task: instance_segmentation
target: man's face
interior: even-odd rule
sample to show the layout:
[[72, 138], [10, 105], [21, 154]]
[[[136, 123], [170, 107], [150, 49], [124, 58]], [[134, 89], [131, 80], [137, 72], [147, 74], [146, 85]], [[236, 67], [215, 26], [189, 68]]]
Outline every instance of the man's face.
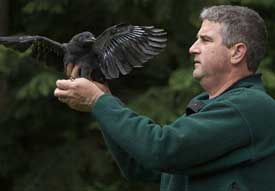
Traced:
[[194, 55], [194, 66], [193, 77], [198, 80], [202, 83], [210, 81], [214, 81], [224, 80], [224, 78], [230, 71], [230, 54], [229, 50], [222, 42], [221, 29], [223, 26], [222, 24], [208, 21], [209, 20], [204, 20], [199, 31], [197, 35], [197, 39], [194, 43], [189, 50], [190, 54]]

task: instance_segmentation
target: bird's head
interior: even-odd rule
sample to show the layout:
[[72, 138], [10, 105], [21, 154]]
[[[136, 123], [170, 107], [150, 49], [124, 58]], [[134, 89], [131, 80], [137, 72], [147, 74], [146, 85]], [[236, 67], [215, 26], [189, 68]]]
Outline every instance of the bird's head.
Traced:
[[78, 44], [82, 46], [87, 46], [92, 45], [95, 41], [96, 39], [94, 35], [90, 32], [83, 32], [78, 34], [77, 34], [72, 38], [71, 42], [77, 43]]

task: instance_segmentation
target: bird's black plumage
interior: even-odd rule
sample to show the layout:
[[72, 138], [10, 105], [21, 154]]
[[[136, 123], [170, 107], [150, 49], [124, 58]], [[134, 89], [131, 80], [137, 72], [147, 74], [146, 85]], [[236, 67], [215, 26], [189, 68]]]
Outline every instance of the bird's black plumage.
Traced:
[[67, 43], [60, 43], [42, 36], [14, 36], [0, 37], [0, 44], [19, 51], [24, 51], [31, 47], [32, 51], [32, 56], [39, 61], [45, 61], [48, 65], [52, 65], [59, 68], [70, 63], [75, 64], [80, 64], [81, 68], [81, 76], [98, 81], [103, 81], [106, 79], [111, 79], [118, 78], [121, 74], [124, 75], [128, 74], [134, 67], [142, 67], [144, 63], [158, 54], [166, 47], [167, 38], [166, 37], [167, 33], [162, 29], [158, 29], [152, 26], [136, 26], [125, 24], [120, 24], [108, 28], [96, 38], [89, 32], [83, 32], [76, 35]]

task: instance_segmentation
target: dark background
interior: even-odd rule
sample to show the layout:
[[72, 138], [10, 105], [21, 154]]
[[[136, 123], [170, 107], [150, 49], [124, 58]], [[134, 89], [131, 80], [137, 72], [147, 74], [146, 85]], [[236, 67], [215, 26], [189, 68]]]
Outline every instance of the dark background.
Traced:
[[[139, 113], [149, 116], [160, 124], [165, 124], [171, 122], [184, 112], [185, 106], [192, 96], [202, 91], [197, 83], [192, 78], [192, 63], [188, 50], [195, 38], [200, 25], [199, 14], [203, 7], [216, 4], [229, 4], [244, 5], [257, 10], [267, 23], [269, 34], [268, 51], [262, 63], [260, 70], [263, 75], [265, 86], [270, 94], [275, 98], [275, 88], [274, 39], [275, 1], [271, 0], [233, 0], [200, 0], [93, 0], [0, 0], [0, 31], [1, 35], [35, 34], [44, 35], [60, 42], [66, 42], [76, 33], [87, 30], [92, 32], [97, 36], [106, 28], [112, 25], [124, 22], [136, 25], [154, 25], [160, 28], [164, 28], [168, 33], [168, 45], [164, 52], [146, 64], [144, 68], [134, 71], [128, 76], [110, 82], [110, 86], [114, 95], [118, 96], [128, 105]], [[90, 114], [72, 111], [65, 105], [59, 102], [53, 95], [56, 80], [64, 77], [63, 73], [44, 66], [35, 64], [29, 57], [29, 51], [22, 53], [18, 53], [0, 46], [0, 190], [7, 191], [110, 191], [127, 190], [135, 191], [158, 190], [158, 185], [152, 185], [137, 183], [129, 183], [122, 178], [103, 142], [98, 125]]]

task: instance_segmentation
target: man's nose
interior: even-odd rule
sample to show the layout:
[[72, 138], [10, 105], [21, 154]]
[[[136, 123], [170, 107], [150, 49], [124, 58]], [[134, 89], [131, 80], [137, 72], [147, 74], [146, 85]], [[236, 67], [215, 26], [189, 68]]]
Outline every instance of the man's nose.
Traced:
[[199, 49], [198, 44], [197, 46], [197, 41], [195, 41], [189, 49], [189, 53], [192, 54], [198, 54], [200, 50]]

